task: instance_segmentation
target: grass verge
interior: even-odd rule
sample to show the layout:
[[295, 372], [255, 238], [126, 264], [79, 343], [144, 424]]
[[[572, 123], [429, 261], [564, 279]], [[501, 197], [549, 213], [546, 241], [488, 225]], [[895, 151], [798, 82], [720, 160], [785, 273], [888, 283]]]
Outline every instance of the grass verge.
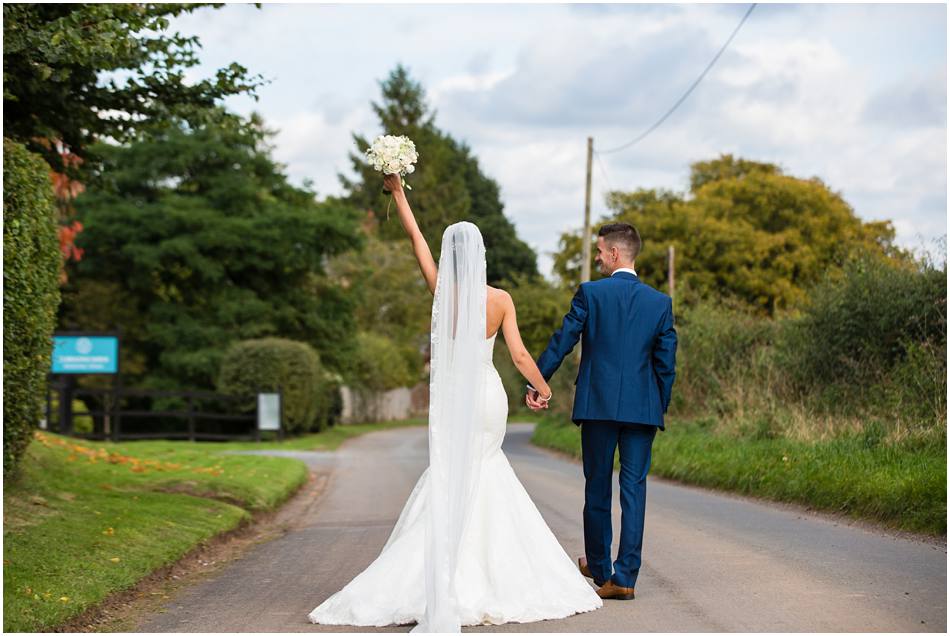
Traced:
[[351, 437], [378, 430], [422, 423], [422, 420], [340, 426], [315, 434], [279, 442], [247, 443], [206, 443], [150, 441], [120, 443], [88, 442], [41, 432], [25, 454], [17, 478], [4, 482], [4, 632], [50, 631], [116, 592], [129, 588], [158, 568], [174, 562], [199, 544], [251, 520], [253, 512], [272, 509], [282, 503], [307, 480], [308, 470], [300, 460], [253, 455], [224, 455], [220, 451], [245, 449], [332, 450]]
[[[711, 433], [712, 419], [671, 420], [664, 431], [658, 433], [653, 448], [652, 473], [682, 482], [780, 501], [800, 503], [814, 508], [844, 514], [853, 518], [876, 521], [891, 528], [946, 536], [947, 516], [947, 472], [946, 449], [937, 446], [889, 445], [860, 434], [814, 443], [801, 442], [780, 438], [739, 438]], [[532, 443], [580, 457], [580, 429], [571, 423], [547, 418], [536, 427]]]

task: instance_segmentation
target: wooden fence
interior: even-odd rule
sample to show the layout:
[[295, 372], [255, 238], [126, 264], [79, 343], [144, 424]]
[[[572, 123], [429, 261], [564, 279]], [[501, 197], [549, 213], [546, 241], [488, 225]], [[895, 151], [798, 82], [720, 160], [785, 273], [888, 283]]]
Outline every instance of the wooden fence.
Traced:
[[[248, 412], [248, 398], [203, 391], [165, 391], [127, 388], [120, 386], [105, 388], [77, 388], [68, 376], [65, 380], [51, 380], [48, 384], [46, 407], [45, 428], [58, 433], [87, 439], [112, 441], [154, 439], [219, 440], [262, 440], [255, 404], [252, 412]], [[275, 432], [278, 439], [283, 439], [283, 421]], [[83, 403], [84, 409], [73, 410], [73, 400]]]

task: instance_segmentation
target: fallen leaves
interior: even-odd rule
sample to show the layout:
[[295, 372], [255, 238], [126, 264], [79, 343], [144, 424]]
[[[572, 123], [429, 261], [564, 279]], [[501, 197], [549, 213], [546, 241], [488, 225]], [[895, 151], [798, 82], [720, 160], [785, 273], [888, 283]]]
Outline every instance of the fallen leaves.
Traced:
[[94, 448], [56, 437], [50, 435], [41, 431], [37, 431], [34, 436], [40, 443], [49, 448], [57, 446], [71, 451], [66, 460], [72, 462], [77, 461], [80, 456], [85, 457], [91, 463], [106, 462], [115, 465], [127, 465], [132, 473], [145, 474], [151, 471], [164, 471], [189, 470], [193, 472], [219, 476], [224, 473], [224, 469], [218, 464], [208, 467], [201, 466], [195, 467], [176, 462], [163, 461], [152, 459], [145, 459], [123, 454], [116, 451], [107, 451], [104, 447]]

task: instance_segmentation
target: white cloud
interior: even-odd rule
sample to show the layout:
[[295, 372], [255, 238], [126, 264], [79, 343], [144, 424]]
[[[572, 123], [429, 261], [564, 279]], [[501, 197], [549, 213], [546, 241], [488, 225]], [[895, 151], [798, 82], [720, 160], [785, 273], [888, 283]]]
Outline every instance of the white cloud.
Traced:
[[[320, 194], [339, 193], [336, 172], [347, 172], [352, 132], [370, 135], [379, 132], [368, 103], [379, 99], [379, 83], [399, 61], [426, 87], [440, 127], [471, 146], [484, 171], [499, 182], [507, 213], [524, 239], [541, 252], [542, 271], [547, 269], [559, 235], [582, 222], [586, 136], [593, 135], [600, 150], [631, 140], [660, 116], [698, 75], [744, 13], [745, 5], [358, 5], [265, 5], [260, 11], [240, 6], [200, 11], [177, 26], [184, 33], [198, 33], [204, 45], [202, 59], [210, 69], [235, 60], [275, 81], [261, 90], [261, 101], [231, 100], [240, 111], [260, 110], [269, 126], [280, 128], [276, 154], [294, 180], [312, 177]], [[946, 233], [946, 7], [942, 5], [760, 5], [710, 74], [676, 113], [656, 132], [632, 149], [603, 157], [610, 187], [687, 187], [689, 163], [727, 153], [779, 164], [793, 176], [817, 176], [844, 195], [863, 219], [893, 218], [901, 241], [908, 245]], [[600, 217], [607, 180], [595, 162], [593, 216]]]

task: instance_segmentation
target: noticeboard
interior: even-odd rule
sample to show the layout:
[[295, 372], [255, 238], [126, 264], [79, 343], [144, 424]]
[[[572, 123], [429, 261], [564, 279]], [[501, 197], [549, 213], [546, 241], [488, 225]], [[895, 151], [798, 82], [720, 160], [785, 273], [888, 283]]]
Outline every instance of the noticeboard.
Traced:
[[258, 393], [258, 426], [259, 430], [273, 430], [278, 431], [281, 429], [280, 422], [281, 417], [280, 393]]
[[66, 334], [54, 333], [51, 372], [55, 374], [118, 374], [119, 339], [117, 335], [73, 334]]

